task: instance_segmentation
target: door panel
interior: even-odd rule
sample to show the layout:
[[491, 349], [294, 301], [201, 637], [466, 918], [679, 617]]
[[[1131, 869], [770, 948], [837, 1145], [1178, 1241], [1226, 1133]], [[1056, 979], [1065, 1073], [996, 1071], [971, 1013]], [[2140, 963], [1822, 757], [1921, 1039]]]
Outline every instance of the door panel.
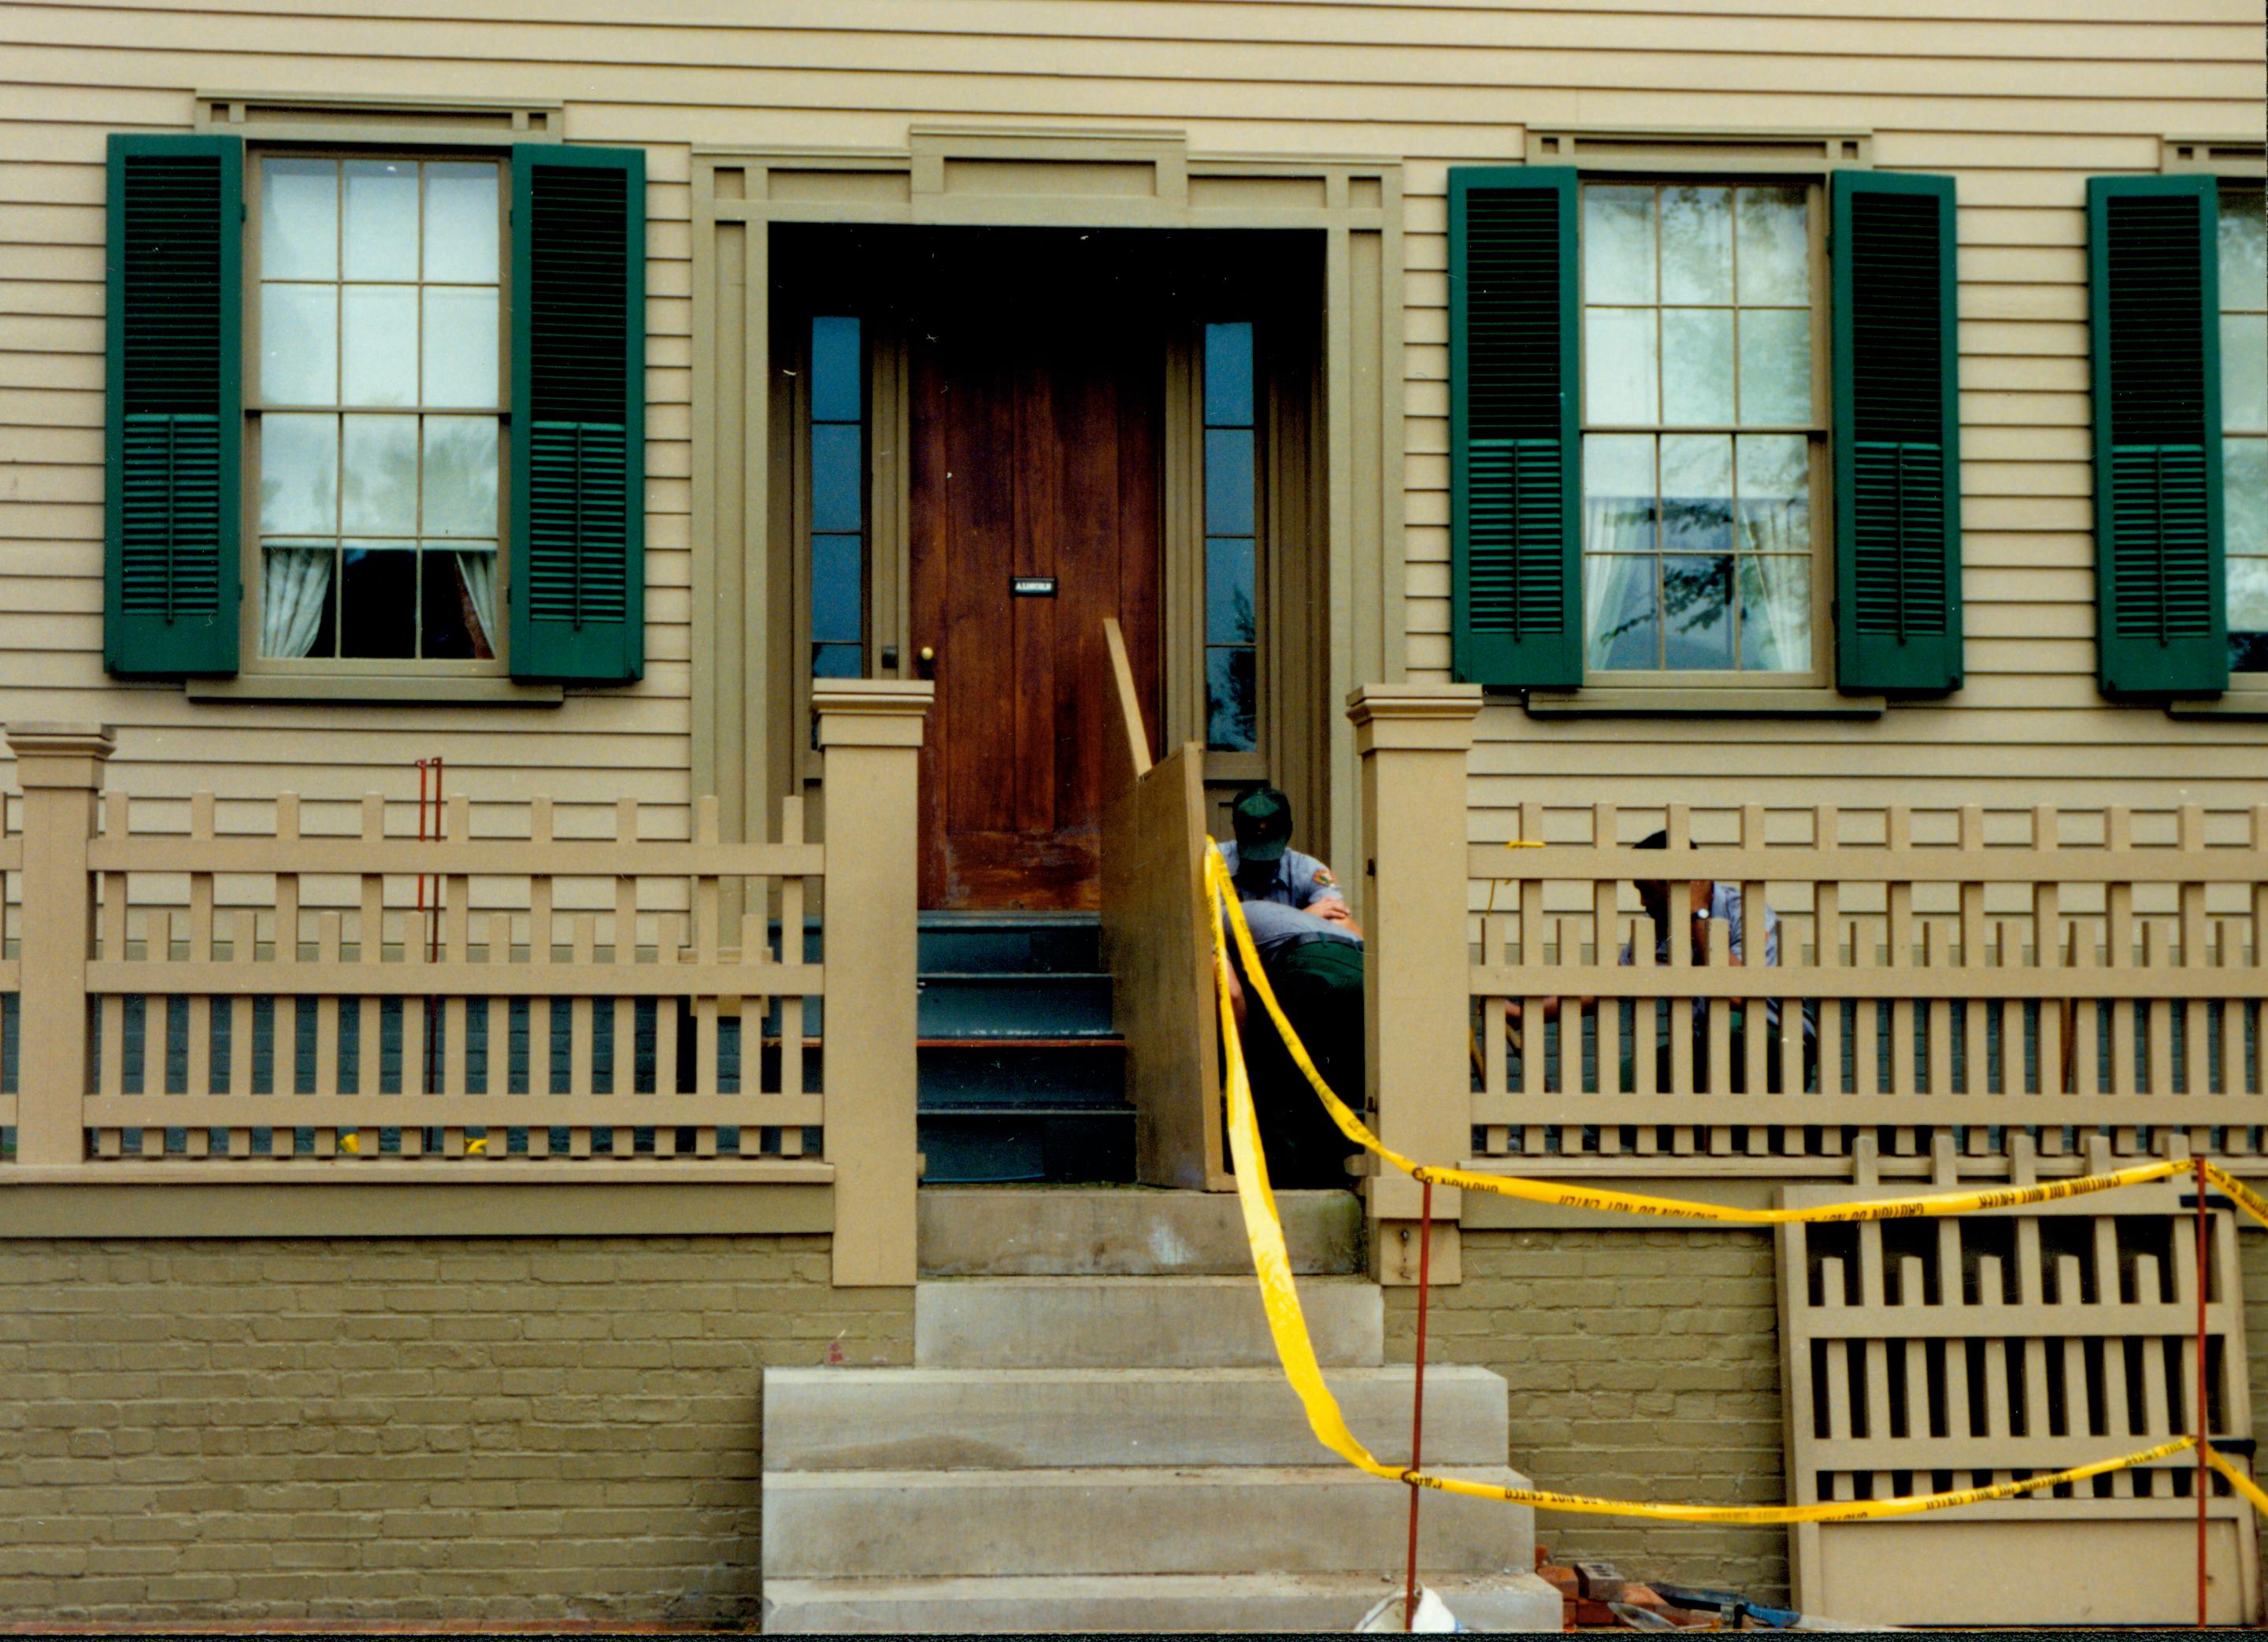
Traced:
[[[1130, 320], [1096, 302], [1057, 300], [1072, 281], [1029, 278], [1008, 299], [967, 291], [916, 327], [912, 350], [911, 638], [938, 689], [922, 762], [921, 902], [927, 909], [1091, 909], [1099, 904], [1099, 821], [1108, 735], [1118, 733], [1101, 626], [1112, 615], [1123, 628], [1153, 742], [1158, 701], [1162, 335], [1156, 323]], [[1052, 579], [1053, 596], [1018, 596], [1016, 578]]]

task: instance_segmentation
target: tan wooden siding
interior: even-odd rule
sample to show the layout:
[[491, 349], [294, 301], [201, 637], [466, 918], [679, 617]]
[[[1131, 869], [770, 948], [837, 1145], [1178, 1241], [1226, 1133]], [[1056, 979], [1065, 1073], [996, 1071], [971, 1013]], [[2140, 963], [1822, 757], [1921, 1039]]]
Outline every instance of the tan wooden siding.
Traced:
[[[690, 149], [695, 144], [905, 146], [910, 121], [1113, 124], [1184, 130], [1196, 152], [1389, 156], [1406, 166], [1406, 666], [1412, 680], [1446, 678], [1448, 661], [1445, 180], [1449, 164], [1520, 158], [1531, 125], [1836, 129], [1872, 132], [1876, 166], [1959, 173], [1968, 687], [1949, 703], [1896, 708], [1877, 721], [1533, 718], [1511, 703], [1487, 708], [1474, 762], [1475, 835], [1504, 836], [1518, 800], [1653, 802], [1773, 801], [2251, 802], [2268, 780], [2268, 726], [2106, 705], [2095, 689], [2082, 197], [2088, 174], [2155, 169], [2164, 135], [2258, 136], [2265, 83], [2255, 0], [1846, 0], [1828, 18], [1809, 0], [1556, 0], [1531, 4], [1127, 0], [688, 0], [663, 8], [622, 0], [553, 0], [537, 15], [498, 0], [154, 0], [0, 6], [0, 720], [98, 718], [121, 726], [111, 785], [157, 796], [210, 785], [225, 798], [411, 790], [410, 759], [444, 754], [460, 791], [498, 800], [541, 784], [564, 801], [686, 802], [692, 619]], [[215, 703], [109, 680], [100, 669], [103, 137], [113, 129], [187, 129], [195, 92], [239, 91], [561, 99], [569, 141], [641, 144], [649, 151], [648, 677], [636, 688], [572, 693], [556, 708]]]

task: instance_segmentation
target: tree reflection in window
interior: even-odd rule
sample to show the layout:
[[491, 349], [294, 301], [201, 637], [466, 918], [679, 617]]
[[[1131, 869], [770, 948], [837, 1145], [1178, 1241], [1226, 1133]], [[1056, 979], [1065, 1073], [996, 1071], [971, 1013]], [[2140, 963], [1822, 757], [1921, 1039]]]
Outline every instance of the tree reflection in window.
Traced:
[[1253, 328], [1251, 322], [1208, 323], [1204, 331], [1204, 480], [1205, 548], [1205, 658], [1208, 747], [1215, 751], [1250, 751], [1257, 749], [1256, 434]]

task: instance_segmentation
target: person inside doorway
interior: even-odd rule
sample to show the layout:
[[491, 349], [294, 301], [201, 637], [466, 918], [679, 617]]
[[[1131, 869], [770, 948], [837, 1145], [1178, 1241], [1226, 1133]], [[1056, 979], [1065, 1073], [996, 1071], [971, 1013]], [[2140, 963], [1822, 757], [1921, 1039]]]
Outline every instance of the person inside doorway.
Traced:
[[[1288, 798], [1273, 787], [1258, 787], [1241, 794], [1231, 807], [1235, 842], [1220, 846], [1266, 979], [1319, 1074], [1350, 1108], [1363, 1109], [1365, 1081], [1364, 938], [1329, 868], [1320, 859], [1289, 848], [1293, 817]], [[1271, 1182], [1292, 1189], [1344, 1187], [1349, 1147], [1269, 1020], [1248, 1022], [1239, 955], [1232, 945], [1231, 988]]]

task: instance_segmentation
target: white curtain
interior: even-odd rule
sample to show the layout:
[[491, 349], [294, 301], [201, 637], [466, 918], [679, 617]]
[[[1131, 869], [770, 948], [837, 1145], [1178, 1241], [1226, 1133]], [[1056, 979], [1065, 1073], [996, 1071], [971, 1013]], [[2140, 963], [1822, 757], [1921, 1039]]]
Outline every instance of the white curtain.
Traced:
[[1751, 669], [1774, 671], [1803, 671], [1810, 668], [1809, 509], [1802, 501], [1776, 504], [1744, 502], [1741, 512], [1744, 549], [1742, 565], [1745, 663]]
[[1582, 566], [1587, 658], [1592, 668], [1653, 668], [1659, 666], [1655, 590], [1656, 560], [1653, 497], [1587, 494], [1584, 505], [1584, 562]]
[[261, 607], [261, 654], [272, 659], [299, 659], [310, 653], [328, 601], [335, 554], [328, 549], [270, 549], [265, 554]]
[[483, 656], [495, 655], [496, 613], [496, 555], [492, 552], [460, 552], [453, 556], [480, 630], [475, 637], [475, 653]]

